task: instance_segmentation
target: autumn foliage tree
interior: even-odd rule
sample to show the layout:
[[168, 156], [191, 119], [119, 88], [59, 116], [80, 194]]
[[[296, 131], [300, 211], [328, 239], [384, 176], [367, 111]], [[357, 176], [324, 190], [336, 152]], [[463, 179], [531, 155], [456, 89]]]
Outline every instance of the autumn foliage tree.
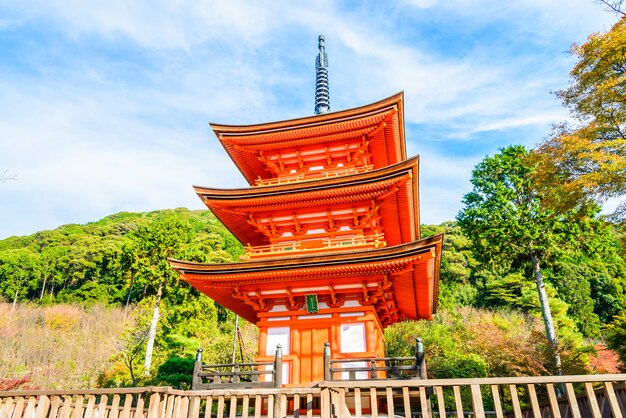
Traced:
[[[611, 198], [622, 198], [626, 193], [626, 17], [622, 17], [607, 33], [593, 33], [583, 45], [573, 45], [572, 51], [579, 60], [570, 73], [570, 87], [556, 93], [577, 122], [573, 124], [562, 123], [556, 127], [553, 136], [544, 142], [537, 151], [539, 162], [536, 178], [543, 188], [550, 204], [558, 210], [567, 210], [592, 198], [601, 202]], [[626, 214], [626, 200], [619, 205], [615, 214], [617, 219], [625, 220]], [[564, 184], [563, 188], [554, 188], [554, 184]]]

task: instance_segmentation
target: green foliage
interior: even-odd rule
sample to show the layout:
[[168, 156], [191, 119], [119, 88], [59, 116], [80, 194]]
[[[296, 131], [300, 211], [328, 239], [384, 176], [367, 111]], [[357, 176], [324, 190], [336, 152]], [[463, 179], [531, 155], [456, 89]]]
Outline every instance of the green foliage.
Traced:
[[445, 363], [437, 364], [438, 368], [432, 372], [437, 375], [437, 378], [476, 378], [487, 377], [489, 369], [489, 365], [487, 363], [480, 355], [473, 353], [459, 353], [453, 352], [445, 358]]
[[[206, 363], [226, 363], [232, 360], [234, 314], [179, 280], [164, 260], [168, 257], [205, 262], [226, 262], [236, 260], [243, 248], [209, 212], [178, 209], [142, 214], [120, 213], [86, 225], [67, 225], [52, 231], [43, 231], [28, 237], [14, 237], [0, 241], [0, 293], [4, 299], [13, 301], [16, 290], [20, 300], [44, 303], [77, 302], [84, 306], [123, 305], [129, 302], [124, 329], [116, 343], [117, 354], [111, 358], [112, 364], [100, 374], [99, 385], [120, 386], [188, 383], [195, 353], [202, 346]], [[540, 311], [528, 263], [522, 256], [490, 257], [476, 253], [471, 239], [456, 222], [447, 222], [437, 226], [422, 225], [422, 236], [445, 233], [440, 279], [439, 312], [433, 322], [408, 322], [394, 325], [385, 331], [388, 355], [413, 355], [416, 335], [425, 340], [430, 377], [466, 377], [546, 374], [551, 362], [547, 344], [541, 334]], [[575, 222], [563, 222], [558, 234], [573, 234], [577, 237], [563, 245], [546, 246], [543, 259], [550, 305], [559, 331], [564, 372], [584, 373], [587, 347], [580, 333], [590, 336], [617, 335], [612, 341], [620, 341], [626, 304], [626, 270], [618, 227], [582, 216]], [[147, 335], [158, 282], [165, 283], [155, 347], [153, 376], [144, 377], [143, 366]], [[68, 332], [77, 332], [72, 315], [52, 311], [40, 320], [47, 328]], [[257, 328], [240, 320], [243, 337], [243, 360], [251, 361], [256, 353]], [[242, 358], [238, 349], [236, 359]]]
[[[0, 295], [7, 300], [13, 300], [17, 293], [18, 300], [40, 301], [46, 303], [59, 302], [92, 304], [100, 301], [111, 304], [136, 303], [154, 292], [154, 281], [150, 279], [166, 273], [174, 284], [178, 279], [166, 263], [167, 256], [176, 256], [190, 260], [213, 262], [226, 262], [236, 260], [243, 251], [243, 247], [210, 212], [176, 209], [142, 213], [122, 212], [85, 225], [65, 225], [51, 231], [42, 231], [26, 237], [11, 237], [0, 241]], [[137, 258], [141, 252], [159, 260], [145, 276], [137, 277], [131, 273], [140, 267]], [[141, 237], [150, 237], [144, 246], [137, 244]], [[184, 241], [184, 247], [171, 246], [178, 241]], [[167, 237], [167, 227], [172, 231], [171, 237]], [[162, 225], [161, 229], [156, 232], [155, 225]]]
[[534, 168], [528, 161], [529, 152], [523, 146], [510, 146], [502, 149], [500, 153], [484, 159], [473, 169], [471, 181], [474, 189], [463, 197], [464, 208], [457, 216], [459, 226], [471, 241], [474, 256], [480, 261], [491, 265], [495, 263], [518, 265], [528, 259], [531, 249], [541, 255], [551, 250], [565, 238], [565, 219], [557, 217], [543, 207], [534, 187], [531, 176]]
[[[437, 313], [433, 321], [405, 322], [392, 325], [385, 330], [385, 337], [387, 345], [387, 356], [410, 356], [415, 354], [415, 340], [417, 336], [423, 339], [427, 362], [428, 375], [432, 378], [539, 375], [546, 373], [546, 365], [550, 362], [545, 339], [541, 337], [541, 323], [537, 318], [525, 315], [510, 309], [494, 311], [472, 308], [460, 308], [453, 311], [444, 311]], [[567, 366], [575, 366], [580, 359], [568, 358]]]
[[492, 157], [485, 158], [474, 170], [472, 180], [475, 189], [464, 197], [465, 208], [458, 217], [460, 227], [471, 241], [474, 256], [481, 262], [473, 271], [471, 280], [478, 286], [477, 305], [489, 307], [514, 307], [528, 313], [537, 314], [536, 289], [532, 279], [530, 252], [535, 253], [546, 278], [550, 305], [561, 333], [574, 335], [577, 329], [588, 336], [598, 336], [602, 324], [624, 309], [624, 261], [618, 240], [610, 225], [598, 217], [598, 208], [590, 204], [561, 214], [547, 208], [535, 187], [533, 177], [535, 162], [522, 146], [511, 146]]
[[17, 249], [11, 249], [0, 252], [0, 291], [7, 300], [20, 300], [25, 299], [36, 289], [38, 281], [41, 275], [40, 255], [25, 248], [19, 248]]
[[190, 388], [194, 365], [195, 358], [193, 357], [186, 358], [176, 357], [169, 358], [158, 367], [156, 378], [158, 385], [166, 385], [178, 388], [181, 383], [184, 385], [183, 388], [188, 389]]
[[623, 364], [626, 368], [626, 315], [618, 315], [612, 323], [606, 326], [606, 336], [607, 346], [618, 353]]

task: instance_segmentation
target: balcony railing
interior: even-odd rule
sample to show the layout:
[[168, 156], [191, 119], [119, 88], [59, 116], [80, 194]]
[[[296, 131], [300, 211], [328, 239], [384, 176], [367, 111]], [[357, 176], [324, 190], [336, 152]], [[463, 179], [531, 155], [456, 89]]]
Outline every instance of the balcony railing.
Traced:
[[194, 365], [191, 388], [193, 390], [197, 390], [227, 388], [231, 389], [252, 388], [280, 388], [282, 385], [282, 349], [281, 344], [277, 345], [274, 361], [268, 362], [237, 363], [221, 364], [203, 364], [202, 359], [202, 348], [198, 349]]
[[343, 236], [335, 237], [329, 237], [321, 239], [305, 240], [300, 240], [293, 242], [272, 244], [261, 246], [246, 246], [245, 253], [240, 259], [247, 260], [261, 258], [293, 255], [304, 252], [327, 252], [345, 249], [381, 248], [386, 246], [386, 242], [384, 239], [384, 234], [374, 234], [370, 235]]
[[324, 348], [323, 354], [324, 362], [324, 380], [329, 381], [346, 380], [350, 381], [371, 380], [402, 379], [427, 379], [427, 372], [423, 345], [420, 337], [416, 339], [415, 355], [410, 357], [355, 358], [337, 359], [332, 359], [331, 354], [330, 343], [326, 342]]
[[370, 171], [373, 169], [373, 165], [364, 165], [366, 166], [343, 168], [321, 171], [315, 171], [300, 173], [289, 175], [264, 179], [259, 178], [255, 180], [255, 186], [268, 186], [306, 181], [316, 180], [360, 173]]

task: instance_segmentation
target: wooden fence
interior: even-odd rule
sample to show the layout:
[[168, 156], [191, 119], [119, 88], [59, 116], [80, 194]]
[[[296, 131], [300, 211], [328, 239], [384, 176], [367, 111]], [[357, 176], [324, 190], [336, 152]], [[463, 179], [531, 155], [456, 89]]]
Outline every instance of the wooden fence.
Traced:
[[421, 380], [341, 381], [327, 381], [308, 387], [272, 389], [268, 388], [185, 391], [164, 387], [59, 391], [26, 391], [0, 392], [0, 418], [42, 417], [155, 418], [239, 418], [305, 418], [390, 417], [394, 416], [415, 417], [500, 417], [623, 418], [626, 414], [626, 374], [612, 375], [554, 376], [508, 378]]

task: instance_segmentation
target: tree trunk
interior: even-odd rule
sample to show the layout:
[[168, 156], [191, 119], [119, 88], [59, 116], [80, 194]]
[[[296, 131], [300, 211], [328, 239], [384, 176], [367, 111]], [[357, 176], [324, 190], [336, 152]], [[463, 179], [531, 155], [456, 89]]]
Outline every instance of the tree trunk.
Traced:
[[47, 277], [44, 277], [44, 278], [40, 295], [39, 303], [41, 304], [42, 300], [45, 290], [46, 283], [47, 279]]
[[131, 379], [131, 386], [134, 387], [136, 386], [136, 379], [133, 368], [133, 360], [131, 359], [129, 359], [127, 365], [128, 368], [130, 373]]
[[158, 289], [154, 306], [152, 319], [149, 332], [146, 350], [146, 354], [144, 364], [144, 373], [147, 377], [150, 373], [150, 371], [152, 360], [152, 355], [156, 334], [159, 317], [160, 300], [162, 295], [162, 288], [163, 284], [161, 282]]
[[125, 321], [127, 317], [127, 315], [129, 304], [130, 298], [132, 293], [132, 289], [134, 285], [134, 280], [136, 279], [132, 278], [130, 286], [129, 291], [128, 293], [125, 307], [123, 320]]
[[561, 369], [561, 360], [558, 348], [558, 341], [556, 332], [549, 305], [544, 282], [539, 263], [539, 259], [535, 251], [531, 249], [530, 254], [533, 270], [534, 278], [536, 283], [546, 334], [552, 352], [558, 376], [562, 374]]
[[16, 290], [10, 313], [9, 320], [9, 324], [12, 320], [18, 297], [18, 291], [20, 290]]

